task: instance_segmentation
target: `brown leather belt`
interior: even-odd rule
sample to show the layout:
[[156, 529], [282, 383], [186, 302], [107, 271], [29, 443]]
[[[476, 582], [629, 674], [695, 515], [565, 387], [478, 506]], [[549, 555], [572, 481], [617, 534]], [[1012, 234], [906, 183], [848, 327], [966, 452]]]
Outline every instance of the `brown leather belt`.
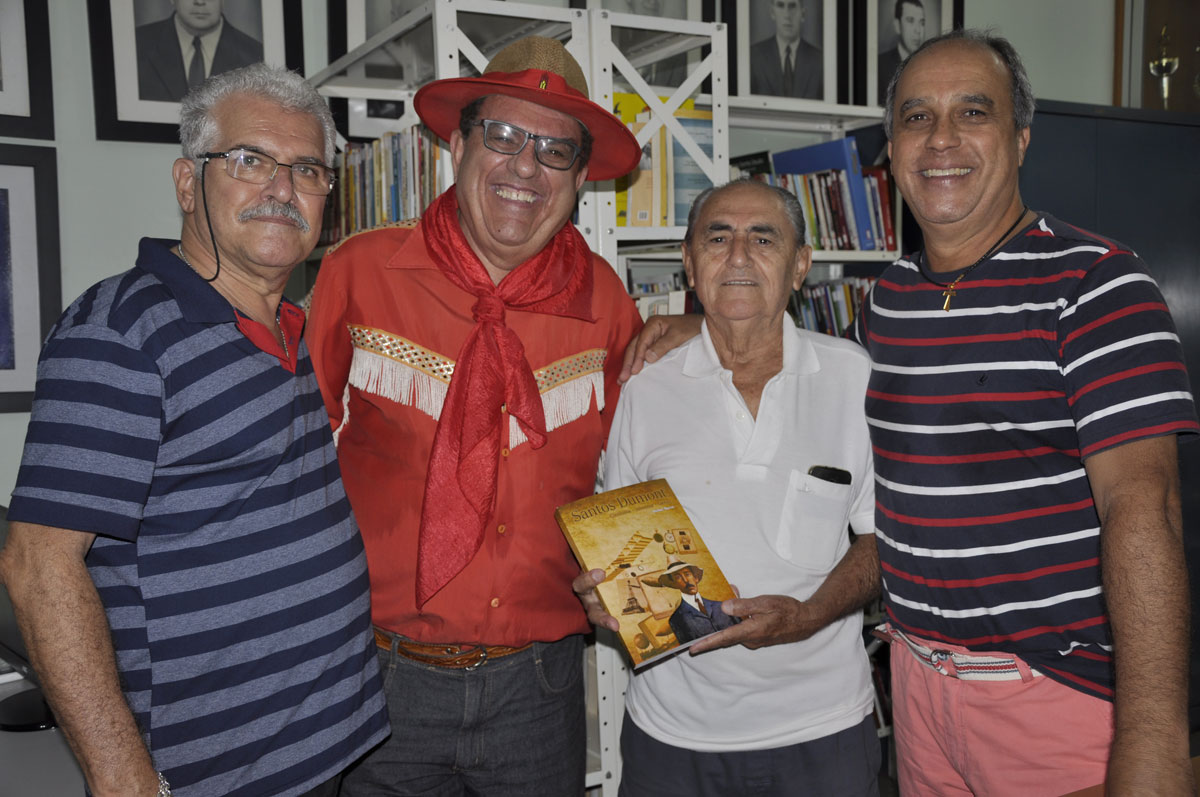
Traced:
[[467, 645], [442, 643], [434, 644], [422, 643], [396, 636], [375, 628], [375, 640], [377, 645], [386, 650], [391, 650], [394, 642], [397, 654], [419, 663], [452, 669], [460, 669], [473, 670], [483, 665], [487, 660], [507, 656], [524, 650], [530, 647], [532, 643], [519, 647]]

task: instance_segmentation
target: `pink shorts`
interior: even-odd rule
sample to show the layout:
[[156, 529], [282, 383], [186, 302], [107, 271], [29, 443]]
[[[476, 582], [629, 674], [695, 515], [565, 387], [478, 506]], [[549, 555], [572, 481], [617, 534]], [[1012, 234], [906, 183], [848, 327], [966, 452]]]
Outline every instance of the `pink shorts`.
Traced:
[[[1038, 673], [1010, 654], [979, 652], [909, 636], [907, 645], [890, 626], [893, 695], [893, 716], [900, 793], [907, 796], [977, 795], [1061, 795], [1104, 782], [1113, 732], [1112, 704], [1061, 684]], [[921, 654], [922, 649], [935, 651], [932, 656]]]

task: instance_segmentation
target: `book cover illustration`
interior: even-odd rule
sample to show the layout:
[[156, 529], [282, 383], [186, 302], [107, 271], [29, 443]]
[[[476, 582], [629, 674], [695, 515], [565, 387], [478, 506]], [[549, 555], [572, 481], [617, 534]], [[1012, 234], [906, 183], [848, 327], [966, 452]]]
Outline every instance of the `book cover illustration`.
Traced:
[[660, 657], [684, 650], [699, 639], [738, 622], [720, 610], [721, 602], [736, 595], [665, 479], [657, 479], [597, 494], [557, 508], [556, 517], [577, 560], [585, 570], [604, 569], [607, 578], [596, 588], [604, 607], [620, 623], [619, 636], [636, 669]]

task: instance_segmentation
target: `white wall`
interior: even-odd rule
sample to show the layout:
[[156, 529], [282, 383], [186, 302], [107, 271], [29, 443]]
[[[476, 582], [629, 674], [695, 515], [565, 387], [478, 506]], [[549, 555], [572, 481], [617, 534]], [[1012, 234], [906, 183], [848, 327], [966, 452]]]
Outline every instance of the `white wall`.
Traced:
[[1112, 103], [1113, 47], [1115, 31], [1115, 0], [964, 0], [964, 24], [973, 28], [993, 28], [1012, 43], [1023, 59], [1037, 98], [1106, 105]]
[[[170, 168], [179, 151], [178, 145], [104, 141], [96, 141], [87, 14], [81, 2], [48, 2], [56, 139], [44, 141], [0, 137], [0, 142], [57, 148], [59, 221], [64, 307], [96, 281], [131, 267], [136, 257], [138, 241], [142, 236], [177, 237], [180, 225]], [[15, 481], [29, 415], [25, 413], [0, 413], [0, 503], [8, 504]], [[310, 74], [327, 62], [324, 0], [304, 0], [305, 61]]]
[[[75, 3], [49, 3], [49, 13], [56, 140], [50, 141], [3, 139], [7, 143], [57, 147], [59, 229], [64, 306], [98, 279], [129, 267], [136, 256], [137, 239], [141, 235], [171, 236], [180, 229], [169, 170], [179, 148], [167, 145], [96, 141], [87, 18], [82, 5]], [[0, 499], [7, 505], [16, 476], [28, 413], [0, 414]]]

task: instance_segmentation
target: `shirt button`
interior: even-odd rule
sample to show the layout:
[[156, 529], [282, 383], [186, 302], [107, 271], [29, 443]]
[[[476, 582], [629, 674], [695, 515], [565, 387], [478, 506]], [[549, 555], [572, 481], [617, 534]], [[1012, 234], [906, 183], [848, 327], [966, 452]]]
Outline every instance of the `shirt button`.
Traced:
[[506, 525], [504, 524], [500, 524], [497, 529], [498, 533], [502, 535], [505, 534], [506, 530]]
[[490, 603], [492, 608], [498, 608], [500, 604], [499, 598], [493, 598]]
[[510, 453], [510, 449], [506, 447], [505, 447], [501, 449], [501, 455], [504, 457], [508, 457]]
[[744, 420], [746, 416], [744, 412], [739, 410], [736, 416], [738, 420]]

